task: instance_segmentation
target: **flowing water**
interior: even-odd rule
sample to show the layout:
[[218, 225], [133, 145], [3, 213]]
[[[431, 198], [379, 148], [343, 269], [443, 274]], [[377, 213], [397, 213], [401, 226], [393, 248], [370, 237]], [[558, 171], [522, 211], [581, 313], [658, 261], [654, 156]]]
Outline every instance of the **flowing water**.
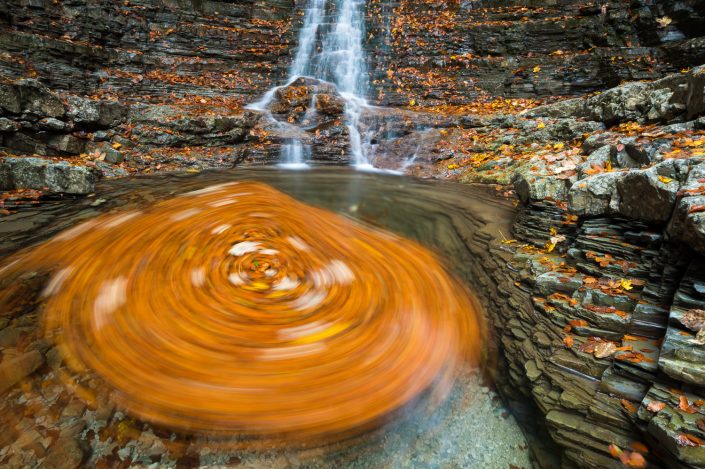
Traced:
[[[192, 367], [194, 354], [215, 359], [235, 345], [220, 340], [227, 317], [206, 319], [214, 300], [231, 308], [246, 308], [265, 300], [274, 313], [282, 298], [264, 293], [284, 283], [296, 291], [298, 305], [320, 304], [319, 318], [334, 318], [339, 307], [353, 323], [365, 316], [366, 308], [395, 310], [393, 299], [417, 298], [420, 312], [426, 301], [446, 301], [464, 293], [459, 285], [439, 294], [447, 281], [436, 264], [445, 265], [468, 283], [473, 258], [465, 243], [482, 220], [509, 219], [511, 210], [478, 191], [462, 185], [415, 181], [400, 177], [337, 169], [297, 172], [264, 169], [165, 175], [101, 182], [94, 197], [39, 205], [2, 219], [0, 245], [4, 255], [56, 235], [15, 266], [0, 260], [1, 277], [16, 267], [26, 271], [10, 288], [30, 289], [12, 298], [23, 298], [22, 314], [13, 319], [27, 335], [41, 323], [61, 323], [74, 339], [58, 347], [67, 364], [51, 362], [9, 393], [0, 406], [0, 415], [10, 439], [0, 441], [0, 461], [15, 450], [12, 441], [48, 431], [65, 432], [68, 425], [86, 450], [85, 463], [95, 465], [131, 462], [172, 468], [178, 463], [216, 465], [240, 464], [249, 467], [414, 467], [530, 467], [526, 442], [512, 416], [473, 366], [451, 367], [447, 347], [465, 327], [416, 323], [416, 311], [409, 311], [407, 318], [392, 318], [392, 324], [426, 324], [420, 329], [408, 328], [408, 337], [376, 332], [382, 323], [371, 323], [345, 333], [356, 338], [355, 352], [329, 356], [331, 365], [338, 362], [348, 371], [325, 378], [325, 373], [284, 391], [308, 413], [261, 415], [261, 430], [288, 420], [314, 436], [285, 446], [242, 438], [219, 438], [206, 428], [237, 435], [241, 424], [216, 418], [219, 412], [267, 412], [290, 404], [271, 396], [270, 407], [237, 409], [238, 401], [218, 401], [218, 391], [200, 406], [178, 390], [196, 383], [178, 380], [160, 389], [149, 384], [164, 367], [147, 370], [150, 363], [171, 367], [171, 372], [214, 381], [215, 388], [197, 390], [207, 394], [230, 385], [230, 378]], [[341, 418], [315, 410], [330, 398], [360, 402], [355, 388], [378, 382], [362, 396], [388, 406], [403, 395], [397, 390], [387, 397], [375, 389], [426, 389], [395, 410], [374, 405], [340, 407]], [[231, 229], [246, 236], [230, 248], [234, 259], [220, 267], [205, 261], [233, 285], [227, 286], [199, 267], [208, 252], [220, 250], [217, 237]], [[397, 337], [412, 348], [375, 357], [376, 371], [358, 383], [345, 376], [370, 363], [364, 357], [380, 346], [393, 346]], [[315, 352], [339, 328], [314, 329], [315, 343], [307, 338], [288, 351], [288, 363]], [[70, 289], [96, 296], [88, 305], [86, 322], [57, 314], [63, 307], [77, 309]], [[361, 263], [342, 256], [352, 238], [369, 236], [369, 248], [357, 248], [369, 258]], [[328, 264], [312, 285], [304, 286], [299, 268]], [[39, 266], [60, 259], [68, 259], [74, 271], [59, 270], [46, 277]], [[126, 300], [132, 315], [112, 326], [107, 317]], [[299, 223], [307, 239], [292, 238], [271, 229]], [[405, 256], [410, 242], [396, 236], [414, 239], [436, 253], [437, 262], [420, 250]], [[235, 392], [243, 392], [245, 386], [269, 386], [276, 374], [255, 375], [251, 384], [241, 383]], [[373, 426], [361, 424], [364, 413], [375, 408], [388, 414]], [[487, 337], [463, 332], [466, 341], [489, 351]], [[197, 327], [200, 336], [178, 347], [185, 327]], [[307, 247], [348, 263], [317, 261]], [[406, 262], [422, 262], [407, 271], [430, 277], [417, 281], [403, 273]], [[371, 276], [357, 287], [346, 286], [352, 273]], [[385, 288], [370, 292], [360, 286], [376, 284], [389, 275], [391, 280]], [[228, 364], [236, 373], [252, 373], [247, 361]], [[44, 292], [38, 310], [33, 310], [31, 288]], [[335, 436], [330, 431], [347, 427], [353, 421], [359, 431]], [[101, 376], [121, 392], [100, 393]], [[155, 305], [161, 314], [149, 317], [140, 312]], [[257, 244], [280, 236], [275, 249]], [[364, 234], [377, 228], [389, 230], [397, 235]], [[202, 319], [194, 322], [188, 311], [201, 308]], [[163, 413], [160, 408], [170, 409], [181, 401], [185, 404], [178, 412]], [[395, 362], [421, 365], [394, 371]], [[345, 218], [362, 221], [367, 228], [354, 228]], [[428, 372], [447, 377], [428, 384]], [[228, 296], [234, 286], [244, 288], [242, 296]], [[91, 345], [79, 339], [87, 333], [96, 336]], [[81, 284], [69, 280], [77, 276], [95, 279]], [[416, 338], [439, 342], [428, 349]], [[176, 309], [185, 311], [178, 319], [165, 313]], [[250, 204], [232, 212], [226, 207], [237, 203]], [[138, 229], [133, 225], [144, 216], [151, 217]], [[321, 207], [343, 216], [339, 217], [304, 204]], [[328, 291], [324, 298], [315, 291], [323, 285]], [[101, 349], [106, 352], [98, 362], [91, 361]], [[299, 379], [290, 371], [279, 379]], [[331, 385], [345, 394], [325, 391]], [[126, 288], [131, 277], [142, 279]], [[183, 434], [185, 421], [193, 430]], [[485, 360], [483, 367], [492, 367], [492, 360]], [[165, 402], [160, 395], [175, 394]], [[134, 406], [135, 395], [144, 406]], [[363, 230], [353, 237], [348, 230]], [[213, 233], [201, 239], [198, 232]]]
[[[262, 99], [250, 105], [250, 109], [258, 110], [265, 113], [272, 122], [281, 129], [291, 129], [291, 125], [279, 121], [273, 117], [268, 108], [278, 90], [291, 84], [301, 77], [309, 77], [334, 84], [346, 103], [345, 115], [350, 141], [350, 150], [354, 164], [366, 170], [371, 167], [367, 153], [369, 146], [369, 137], [360, 133], [360, 115], [367, 106], [366, 96], [368, 85], [366, 59], [363, 47], [365, 0], [308, 0], [303, 25], [299, 32], [297, 52], [289, 70], [289, 76], [285, 85], [273, 88], [266, 93]], [[295, 168], [304, 167], [306, 155], [301, 149], [302, 144], [299, 139], [293, 138], [283, 146], [281, 158], [283, 164]]]

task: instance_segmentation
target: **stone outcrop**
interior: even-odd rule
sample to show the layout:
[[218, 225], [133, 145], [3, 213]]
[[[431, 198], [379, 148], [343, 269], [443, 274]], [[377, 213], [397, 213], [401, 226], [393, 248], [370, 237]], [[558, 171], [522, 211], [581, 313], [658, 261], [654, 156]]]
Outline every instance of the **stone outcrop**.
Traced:
[[57, 162], [39, 158], [29, 157], [27, 158], [6, 158], [0, 162], [0, 190], [22, 189], [26, 188], [45, 191], [52, 193], [62, 193], [76, 195], [84, 195], [93, 192], [96, 182], [101, 174], [94, 168], [83, 166], [74, 166], [64, 161]]

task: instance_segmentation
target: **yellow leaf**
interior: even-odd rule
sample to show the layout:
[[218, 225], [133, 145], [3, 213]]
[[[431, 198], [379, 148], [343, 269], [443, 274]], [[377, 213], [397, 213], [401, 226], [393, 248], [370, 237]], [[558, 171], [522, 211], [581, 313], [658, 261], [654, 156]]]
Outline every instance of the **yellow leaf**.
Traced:
[[545, 128], [545, 124], [542, 122], [540, 122], [537, 126], [538, 129], [542, 129]]
[[451, 169], [450, 170], [459, 168], [459, 165], [455, 164], [451, 164], [447, 166], [447, 169]]
[[416, 103], [415, 99], [411, 99], [409, 102], [409, 106], [414, 106]]
[[660, 181], [665, 184], [667, 184], [673, 181], [673, 179], [663, 176], [658, 176], [659, 181]]
[[550, 253], [555, 249], [556, 245], [556, 243], [553, 243], [549, 242], [545, 244], [545, 248], [548, 253]]
[[347, 328], [346, 324], [334, 323], [328, 327], [312, 334], [303, 336], [295, 339], [292, 343], [299, 344], [306, 344], [319, 342], [332, 336], [333, 336]]
[[533, 70], [534, 73], [539, 73], [541, 71], [541, 67], [538, 65], [534, 67]]
[[621, 285], [623, 289], [628, 291], [633, 289], [632, 281], [630, 280], [625, 279], [621, 279]]
[[118, 142], [113, 142], [111, 146], [115, 149], [118, 149], [123, 145]]
[[560, 142], [553, 145], [553, 149], [559, 151], [563, 149], [564, 147], [564, 143]]

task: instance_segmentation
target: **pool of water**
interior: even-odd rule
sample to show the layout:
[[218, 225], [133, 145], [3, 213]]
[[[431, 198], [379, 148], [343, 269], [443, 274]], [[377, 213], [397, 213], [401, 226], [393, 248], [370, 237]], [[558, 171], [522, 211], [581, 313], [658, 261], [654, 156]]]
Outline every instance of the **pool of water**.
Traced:
[[[13, 429], [0, 438], [0, 462], [11, 467], [27, 467], [54, 457], [91, 466], [115, 467], [119, 466], [186, 467], [198, 465], [226, 467], [420, 467], [424, 468], [479, 467], [531, 467], [528, 445], [513, 417], [484, 376], [492, 375], [491, 339], [485, 334], [483, 367], [460, 369], [445, 400], [429, 392], [393, 414], [381, 427], [344, 440], [316, 444], [315, 440], [289, 447], [259, 445], [256, 450], [238, 445], [229, 445], [208, 435], [184, 434], [150, 424], [126, 413], [103, 396], [84, 395], [91, 387], [67, 386], [66, 371], [53, 349], [42, 349], [42, 343], [23, 343], [22, 334], [29, 336], [42, 317], [41, 304], [29, 300], [23, 316], [0, 319], [0, 331], [22, 330], [17, 339], [2, 342], [3, 362], [35, 347], [47, 357], [35, 373], [4, 394], [0, 408], [3, 427]], [[270, 168], [162, 175], [101, 182], [92, 197], [66, 201], [50, 201], [20, 211], [0, 221], [0, 248], [7, 257], [22, 248], [37, 244], [78, 224], [107, 213], [130, 212], [193, 191], [228, 182], [249, 180], [265, 183], [306, 204], [310, 204], [417, 241], [433, 251], [458, 277], [471, 285], [470, 268], [473, 258], [465, 243], [475, 226], [469, 220], [481, 213], [484, 218], [508, 217], [506, 207], [481, 189], [450, 183], [414, 180], [397, 176], [328, 168], [306, 171], [291, 171]], [[27, 281], [39, 290], [44, 279]], [[93, 379], [88, 373], [75, 379], [89, 381]]]

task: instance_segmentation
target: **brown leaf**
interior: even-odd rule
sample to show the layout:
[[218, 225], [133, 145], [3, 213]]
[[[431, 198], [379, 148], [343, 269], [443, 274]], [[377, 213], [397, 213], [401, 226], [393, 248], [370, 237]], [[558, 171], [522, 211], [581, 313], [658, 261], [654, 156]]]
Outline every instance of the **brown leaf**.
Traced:
[[697, 427], [704, 432], [705, 432], [705, 419], [700, 419], [696, 421], [696, 423]]
[[603, 342], [605, 343], [598, 344], [595, 348], [594, 352], [594, 356], [599, 359], [605, 358], [611, 356], [616, 350], [616, 345], [612, 342]]
[[690, 414], [693, 414], [698, 412], [698, 407], [690, 404], [686, 396], [682, 395], [679, 398], [679, 404], [678, 408], [683, 411]]
[[657, 413], [664, 409], [667, 405], [663, 402], [653, 400], [648, 403], [647, 408], [648, 410], [652, 412]]
[[621, 399], [620, 401], [622, 405], [628, 412], [632, 413], [636, 413], [638, 411], [637, 410], [634, 404], [628, 400], [625, 399]]
[[681, 323], [688, 328], [692, 330], [697, 332], [705, 329], [705, 310], [695, 309], [690, 309], [685, 313], [681, 319]]
[[640, 453], [647, 453], [649, 452], [648, 448], [645, 444], [641, 442], [635, 441], [630, 444], [631, 449]]
[[693, 442], [684, 434], [678, 434], [676, 437], [676, 442], [681, 446], [698, 446]]

